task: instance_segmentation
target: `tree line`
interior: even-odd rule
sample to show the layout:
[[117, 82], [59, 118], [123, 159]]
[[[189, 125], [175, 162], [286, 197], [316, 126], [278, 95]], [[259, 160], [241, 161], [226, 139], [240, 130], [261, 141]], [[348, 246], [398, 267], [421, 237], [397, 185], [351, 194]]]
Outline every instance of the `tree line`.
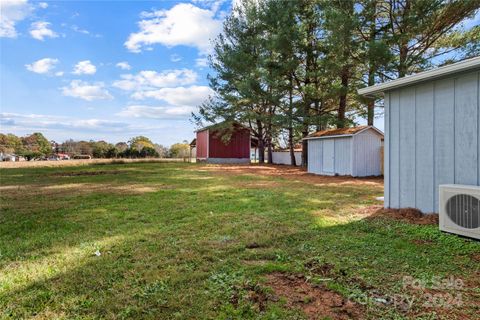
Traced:
[[190, 149], [189, 145], [186, 141], [174, 144], [168, 148], [159, 144], [154, 143], [148, 138], [144, 136], [139, 136], [131, 138], [128, 142], [119, 142], [114, 144], [104, 141], [78, 141], [70, 139], [58, 144], [54, 141], [50, 141], [41, 133], [37, 132], [23, 137], [19, 137], [13, 134], [4, 134], [0, 133], [0, 152], [7, 154], [14, 154], [25, 157], [28, 160], [47, 157], [54, 154], [62, 153], [71, 156], [89, 155], [94, 158], [148, 158], [152, 157], [159, 158], [179, 158], [189, 156]]
[[356, 94], [359, 88], [402, 77], [439, 65], [479, 55], [480, 51], [480, 25], [469, 29], [459, 27], [461, 22], [474, 15], [480, 6], [480, 0], [358, 0], [244, 0], [238, 2], [224, 22], [223, 31], [214, 41], [214, 52], [209, 57], [209, 64], [213, 71], [209, 76], [209, 84], [215, 93], [200, 105], [198, 112], [191, 115], [198, 125], [223, 121], [227, 124], [234, 121], [248, 125], [252, 133], [259, 141], [259, 159], [262, 164], [266, 152], [268, 162], [272, 162], [272, 148], [282, 142], [290, 148], [291, 163], [295, 165], [294, 146], [303, 141], [302, 164], [306, 166], [307, 156], [306, 137], [314, 131], [352, 126], [360, 118], [366, 118], [368, 125], [373, 125], [375, 115], [382, 112], [383, 101], [379, 99], [367, 99]]

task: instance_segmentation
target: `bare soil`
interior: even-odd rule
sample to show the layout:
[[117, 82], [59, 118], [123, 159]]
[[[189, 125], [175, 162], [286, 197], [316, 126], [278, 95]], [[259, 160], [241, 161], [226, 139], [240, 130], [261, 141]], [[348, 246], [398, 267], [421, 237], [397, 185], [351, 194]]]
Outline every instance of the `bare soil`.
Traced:
[[368, 177], [356, 178], [349, 176], [327, 176], [315, 175], [307, 172], [305, 169], [301, 168], [283, 165], [256, 165], [206, 165], [200, 169], [197, 167], [191, 169], [212, 172], [223, 175], [234, 175], [245, 174], [271, 176], [285, 177], [293, 180], [297, 180], [307, 182], [316, 185], [329, 185], [331, 184], [338, 185], [346, 184], [351, 185], [383, 185], [383, 177]]
[[359, 212], [367, 218], [387, 218], [399, 220], [409, 223], [413, 224], [424, 225], [438, 225], [438, 214], [424, 214], [419, 210], [414, 208], [394, 209], [386, 209], [379, 205], [375, 205], [364, 208]]
[[274, 295], [286, 300], [286, 306], [290, 308], [301, 309], [309, 319], [322, 319], [326, 318], [333, 319], [360, 319], [364, 318], [364, 308], [360, 305], [344, 298], [339, 294], [326, 288], [321, 285], [314, 285], [308, 282], [306, 278], [300, 274], [289, 274], [277, 272], [267, 275], [265, 284], [274, 290]]
[[61, 172], [50, 174], [53, 176], [67, 177], [80, 176], [87, 176], [108, 175], [113, 175], [126, 173], [124, 171], [114, 170], [110, 170], [108, 171], [89, 171], [65, 172]]

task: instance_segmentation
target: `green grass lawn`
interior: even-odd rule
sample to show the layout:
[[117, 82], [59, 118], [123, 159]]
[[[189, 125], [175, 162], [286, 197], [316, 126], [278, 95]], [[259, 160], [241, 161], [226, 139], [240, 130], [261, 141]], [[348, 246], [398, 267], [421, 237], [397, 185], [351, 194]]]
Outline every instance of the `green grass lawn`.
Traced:
[[[433, 225], [421, 226], [386, 218], [367, 218], [360, 214], [367, 207], [381, 204], [374, 198], [382, 195], [383, 189], [378, 181], [323, 183], [321, 176], [317, 180], [296, 175], [274, 176], [247, 169], [227, 174], [225, 170], [196, 164], [170, 163], [134, 163], [54, 168], [4, 169], [0, 172], [0, 318], [75, 319], [298, 319], [318, 317], [343, 318], [354, 317], [349, 313], [328, 314], [316, 313], [314, 296], [323, 292], [335, 293], [352, 300], [364, 318], [475, 318], [479, 315], [480, 293], [479, 284], [480, 242], [440, 233]], [[283, 275], [302, 281], [314, 294], [306, 292], [302, 301], [294, 301], [277, 287], [275, 278]], [[459, 295], [463, 305], [448, 302], [442, 305], [429, 303], [429, 297]], [[450, 279], [463, 281], [459, 288], [435, 288], [432, 279]], [[427, 281], [426, 288], [404, 287], [404, 276]], [[406, 296], [416, 298], [410, 309], [390, 299]]]

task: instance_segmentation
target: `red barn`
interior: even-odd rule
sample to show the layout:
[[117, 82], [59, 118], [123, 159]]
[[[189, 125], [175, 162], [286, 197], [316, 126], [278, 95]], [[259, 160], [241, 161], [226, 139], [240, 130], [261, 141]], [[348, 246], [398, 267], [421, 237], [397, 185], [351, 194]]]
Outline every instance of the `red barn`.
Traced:
[[196, 155], [197, 161], [205, 161], [211, 163], [250, 163], [250, 150], [251, 142], [249, 129], [237, 123], [228, 126], [224, 123], [220, 123], [200, 129], [196, 133]]

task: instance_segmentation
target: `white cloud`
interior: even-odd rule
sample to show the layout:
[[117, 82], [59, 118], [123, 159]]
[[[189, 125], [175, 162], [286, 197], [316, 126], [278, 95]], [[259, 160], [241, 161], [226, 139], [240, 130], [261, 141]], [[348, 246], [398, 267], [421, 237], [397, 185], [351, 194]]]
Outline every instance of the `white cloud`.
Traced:
[[59, 35], [49, 28], [51, 24], [48, 22], [42, 21], [38, 21], [31, 24], [30, 33], [32, 37], [38, 40], [42, 41], [47, 37], [54, 38], [59, 37], [57, 36]]
[[143, 12], [141, 15], [142, 20], [138, 22], [139, 32], [135, 33], [131, 33], [128, 39], [125, 43], [126, 48], [133, 52], [140, 52], [143, 46], [150, 46], [154, 44], [161, 44], [170, 47], [180, 45], [195, 47], [203, 54], [208, 53], [211, 49], [210, 40], [216, 37], [221, 31], [222, 25], [222, 21], [215, 17], [215, 12], [208, 9], [203, 9], [188, 3], [180, 3], [168, 10], [162, 10], [147, 12]]
[[138, 73], [136, 75], [128, 74], [121, 76], [122, 80], [115, 81], [112, 85], [126, 91], [131, 91], [135, 90], [140, 91], [146, 91], [158, 88], [162, 88], [174, 86], [191, 84], [197, 81], [197, 73], [189, 69], [181, 69], [179, 70], [168, 70], [158, 73], [160, 72], [146, 70]]
[[196, 62], [196, 66], [201, 68], [209, 66], [208, 65], [208, 58], [204, 57], [200, 57], [195, 60]]
[[113, 131], [124, 132], [125, 130], [134, 129], [129, 124], [117, 121], [98, 119], [78, 119], [69, 117], [48, 115], [34, 114], [4, 113], [0, 113], [0, 122], [7, 127], [12, 128], [29, 130], [30, 132], [36, 130], [71, 130], [86, 130], [94, 132], [109, 132]]
[[176, 54], [172, 54], [170, 57], [170, 60], [173, 62], [178, 62], [182, 60], [182, 57], [180, 55]]
[[130, 70], [131, 68], [131, 67], [128, 62], [124, 61], [117, 63], [116, 66], [117, 67], [123, 70]]
[[91, 75], [96, 73], [96, 69], [95, 65], [92, 64], [90, 60], [85, 60], [77, 63], [74, 68], [73, 74], [75, 74], [79, 75], [84, 74]]
[[59, 77], [64, 75], [64, 72], [63, 71], [59, 71], [55, 73], [55, 76], [59, 76]]
[[82, 99], [88, 101], [107, 99], [113, 99], [112, 95], [106, 90], [103, 82], [99, 82], [91, 84], [80, 80], [72, 80], [69, 86], [61, 88], [64, 95]]
[[162, 100], [173, 106], [197, 106], [207, 99], [209, 95], [213, 93], [212, 89], [207, 86], [197, 86], [195, 85], [188, 87], [163, 88], [156, 90], [142, 91], [138, 91], [133, 94], [132, 98], [140, 100], [150, 98], [158, 100]]
[[26, 64], [25, 66], [27, 70], [40, 74], [45, 74], [49, 73], [52, 69], [54, 69], [57, 63], [59, 62], [58, 59], [49, 58], [45, 58], [34, 62], [30, 64]]
[[73, 31], [84, 34], [88, 34], [87, 35], [91, 33], [88, 30], [79, 28], [77, 25], [72, 25], [71, 28]]
[[48, 3], [44, 2], [41, 2], [37, 5], [41, 8], [44, 9], [48, 8]]
[[32, 10], [32, 7], [28, 4], [27, 0], [0, 0], [0, 37], [17, 38], [17, 32], [15, 28], [16, 23], [25, 19]]
[[187, 106], [181, 106], [157, 107], [142, 105], [131, 105], [133, 106], [128, 106], [121, 111], [122, 112], [117, 113], [118, 116], [132, 118], [141, 118], [162, 119], [166, 119], [185, 118], [185, 116], [189, 116], [196, 108]]

